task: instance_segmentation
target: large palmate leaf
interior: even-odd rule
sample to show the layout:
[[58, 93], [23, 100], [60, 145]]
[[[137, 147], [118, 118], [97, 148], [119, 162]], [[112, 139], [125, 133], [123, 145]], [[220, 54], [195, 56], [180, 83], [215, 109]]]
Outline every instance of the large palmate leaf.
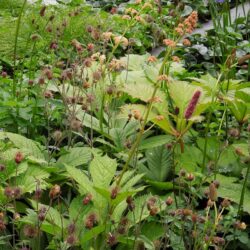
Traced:
[[38, 159], [45, 159], [45, 152], [41, 145], [38, 143], [26, 138], [25, 137], [18, 134], [7, 132], [0, 131], [0, 140], [8, 139], [14, 144], [16, 148], [20, 149], [21, 152], [27, 155], [32, 156]]
[[[139, 104], [127, 104], [121, 107], [121, 111], [119, 115], [120, 118], [128, 118], [129, 113], [130, 114], [133, 114], [134, 111], [139, 111], [142, 117], [145, 117], [145, 115], [147, 111], [147, 107], [145, 105]], [[157, 115], [157, 111], [154, 109], [153, 109], [149, 112], [148, 121], [155, 119], [155, 118]]]
[[130, 54], [123, 57], [120, 60], [126, 65], [127, 65], [128, 70], [138, 70], [142, 69], [143, 66], [147, 60], [147, 59], [150, 55], [149, 54], [141, 55], [134, 54]]
[[[200, 90], [201, 92], [201, 88], [197, 87], [187, 83], [188, 82], [176, 81], [170, 84], [169, 85], [170, 96], [174, 102], [175, 106], [179, 108], [179, 113], [182, 118], [188, 105], [194, 94], [197, 90]], [[199, 102], [200, 104], [201, 102], [201, 97]]]
[[205, 91], [208, 96], [210, 96], [216, 91], [218, 84], [217, 79], [212, 76], [210, 74], [204, 75], [199, 78], [189, 78], [194, 81], [192, 84], [198, 86], [202, 87], [204, 91]]
[[[134, 83], [128, 84], [130, 83], [125, 84], [123, 91], [125, 92], [134, 98], [136, 98], [145, 102], [146, 103], [148, 103], [150, 100], [154, 91], [155, 86], [152, 84], [150, 82], [149, 84], [145, 78], [144, 81], [137, 81]], [[155, 96], [157, 97], [158, 101], [153, 104], [153, 105], [160, 113], [161, 114], [166, 114], [168, 109], [168, 106], [166, 100], [166, 98], [165, 93], [158, 89]]]
[[172, 168], [172, 164], [171, 151], [168, 151], [164, 145], [157, 147], [150, 149], [146, 151], [147, 167], [143, 166], [142, 164], [141, 171], [146, 173], [146, 177], [151, 180], [158, 181], [163, 182], [161, 181], [166, 181], [167, 178], [170, 177], [171, 172]]
[[[150, 110], [149, 115], [147, 120], [148, 122], [150, 121], [157, 125], [165, 131], [166, 133], [175, 134], [175, 130], [172, 127], [170, 122], [168, 118], [168, 116], [163, 116], [165, 117], [161, 120], [157, 119], [157, 115], [159, 115], [159, 111], [155, 108], [154, 107]], [[134, 110], [139, 111], [143, 118], [145, 115], [147, 111], [147, 107], [146, 105], [138, 104], [127, 104], [121, 107], [121, 111], [119, 115], [120, 118], [127, 118], [129, 114], [133, 114]]]

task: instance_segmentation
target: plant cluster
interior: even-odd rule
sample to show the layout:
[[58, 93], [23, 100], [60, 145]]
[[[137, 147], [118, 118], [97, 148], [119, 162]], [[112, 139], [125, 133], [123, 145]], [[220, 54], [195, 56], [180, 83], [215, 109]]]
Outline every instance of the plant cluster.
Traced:
[[[249, 246], [250, 196], [250, 84], [243, 75], [240, 80], [236, 78], [240, 59], [236, 52], [237, 42], [223, 44], [223, 34], [218, 45], [224, 52], [214, 64], [212, 76], [209, 71], [197, 73], [186, 67], [183, 52], [192, 46], [194, 39], [191, 35], [198, 25], [199, 15], [195, 10], [183, 15], [186, 1], [174, 1], [177, 5], [173, 14], [158, 1], [137, 1], [116, 12], [102, 16], [101, 12], [75, 1], [61, 6], [42, 6], [38, 4], [31, 8], [25, 0], [14, 10], [17, 15], [14, 25], [14, 40], [9, 45], [8, 56], [1, 61], [0, 92], [0, 242], [4, 249], [101, 249], [133, 250], [146, 249], [245, 249]], [[161, 58], [146, 53], [142, 54], [131, 53], [136, 46], [134, 34], [148, 29], [149, 18], [156, 18], [163, 36], [156, 35], [165, 50]], [[212, 3], [214, 7], [228, 6], [228, 1]], [[11, 18], [7, 13], [3, 23]], [[210, 15], [215, 18], [212, 9]]]

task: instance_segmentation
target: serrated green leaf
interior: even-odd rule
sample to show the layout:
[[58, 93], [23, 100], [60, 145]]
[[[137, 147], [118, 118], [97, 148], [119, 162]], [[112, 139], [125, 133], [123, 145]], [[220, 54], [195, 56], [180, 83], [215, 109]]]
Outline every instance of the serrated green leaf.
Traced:
[[8, 132], [4, 132], [0, 131], [0, 140], [5, 140], [3, 139], [7, 138], [19, 149], [25, 154], [33, 156], [38, 159], [45, 159], [44, 155], [45, 151], [42, 152], [42, 146], [38, 144], [38, 143], [26, 138], [25, 137], [18, 134]]
[[[156, 181], [164, 181], [168, 178], [170, 177], [172, 169], [172, 162], [171, 151], [168, 151], [164, 145], [163, 146], [157, 147], [146, 151], [146, 157], [148, 166], [146, 172], [146, 177], [149, 179]], [[144, 166], [142, 170], [142, 171], [145, 170]]]
[[65, 164], [66, 169], [68, 173], [68, 176], [72, 178], [77, 182], [79, 186], [79, 190], [81, 194], [84, 194], [89, 193], [93, 195], [95, 194], [95, 190], [94, 190], [92, 182], [89, 179], [84, 173], [84, 172], [79, 169], [76, 168]]
[[155, 136], [142, 140], [142, 141], [139, 147], [140, 150], [150, 149], [158, 146], [161, 146], [167, 143], [171, 140], [171, 136], [167, 135], [158, 135], [160, 136]]
[[99, 225], [101, 226], [97, 226], [92, 229], [88, 231], [85, 231], [83, 235], [81, 237], [80, 241], [82, 246], [84, 247], [84, 244], [88, 241], [95, 237], [104, 231], [106, 227], [105, 225]]
[[94, 186], [104, 188], [108, 188], [110, 184], [112, 179], [114, 178], [117, 165], [116, 160], [114, 159], [109, 158], [107, 155], [103, 156], [97, 155], [99, 154], [94, 154], [94, 159], [91, 161], [89, 169], [93, 182]]
[[67, 153], [63, 155], [58, 159], [57, 163], [61, 163], [70, 165], [70, 166], [74, 167], [86, 164], [91, 160], [91, 149], [87, 147], [75, 147], [77, 148], [73, 148], [69, 149]]
[[[228, 198], [232, 201], [239, 204], [242, 190], [243, 184], [241, 183], [237, 183], [238, 179], [237, 178], [220, 175], [217, 175], [216, 178], [220, 183], [220, 187], [218, 189], [218, 194], [219, 196], [224, 198]], [[250, 213], [250, 198], [249, 200], [250, 194], [250, 190], [247, 188], [246, 187], [244, 197], [245, 197], [243, 205], [244, 212], [245, 211], [249, 213]]]

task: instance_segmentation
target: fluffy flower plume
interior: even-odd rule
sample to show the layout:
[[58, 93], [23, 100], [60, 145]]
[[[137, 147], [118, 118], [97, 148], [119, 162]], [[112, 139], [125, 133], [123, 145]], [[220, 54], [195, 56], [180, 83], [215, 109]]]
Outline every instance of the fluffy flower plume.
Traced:
[[196, 11], [193, 11], [184, 21], [183, 23], [179, 23], [177, 27], [176, 29], [175, 27], [175, 31], [181, 36], [182, 36], [186, 33], [192, 33], [194, 29], [197, 25], [198, 17], [198, 15]]
[[199, 100], [201, 94], [201, 90], [200, 92], [199, 90], [195, 92], [186, 110], [184, 115], [186, 119], [190, 119], [190, 118], [194, 112], [195, 109]]
[[163, 44], [172, 48], [175, 48], [176, 46], [176, 42], [172, 41], [174, 40], [168, 39], [164, 39], [163, 42]]

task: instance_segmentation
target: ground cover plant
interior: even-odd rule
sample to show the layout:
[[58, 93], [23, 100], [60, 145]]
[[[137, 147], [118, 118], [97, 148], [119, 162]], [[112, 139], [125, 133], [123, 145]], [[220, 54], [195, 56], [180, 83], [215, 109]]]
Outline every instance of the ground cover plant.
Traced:
[[[224, 11], [230, 9], [230, 1], [210, 1], [210, 8], [195, 1], [131, 1], [120, 6], [120, 1], [112, 1], [112, 5], [99, 4], [103, 10], [77, 0], [52, 6], [45, 6], [40, 1], [32, 6], [25, 0], [15, 2], [4, 0], [1, 4], [1, 36], [0, 87], [0, 249], [118, 249], [181, 249], [249, 249], [250, 241], [250, 105], [248, 15], [241, 20], [242, 28], [239, 32], [238, 21], [229, 23], [230, 15]], [[193, 64], [194, 49], [193, 43], [204, 41], [209, 39], [209, 49], [215, 48], [218, 53], [212, 54], [209, 68], [197, 64], [204, 63], [201, 57]], [[202, 38], [191, 34], [198, 25], [199, 17], [202, 13], [214, 20], [214, 33]], [[146, 46], [150, 36], [156, 44], [164, 45], [164, 52], [157, 58], [149, 53], [152, 46]], [[217, 7], [222, 12], [223, 20], [214, 15]], [[154, 33], [155, 25], [159, 31]]]

